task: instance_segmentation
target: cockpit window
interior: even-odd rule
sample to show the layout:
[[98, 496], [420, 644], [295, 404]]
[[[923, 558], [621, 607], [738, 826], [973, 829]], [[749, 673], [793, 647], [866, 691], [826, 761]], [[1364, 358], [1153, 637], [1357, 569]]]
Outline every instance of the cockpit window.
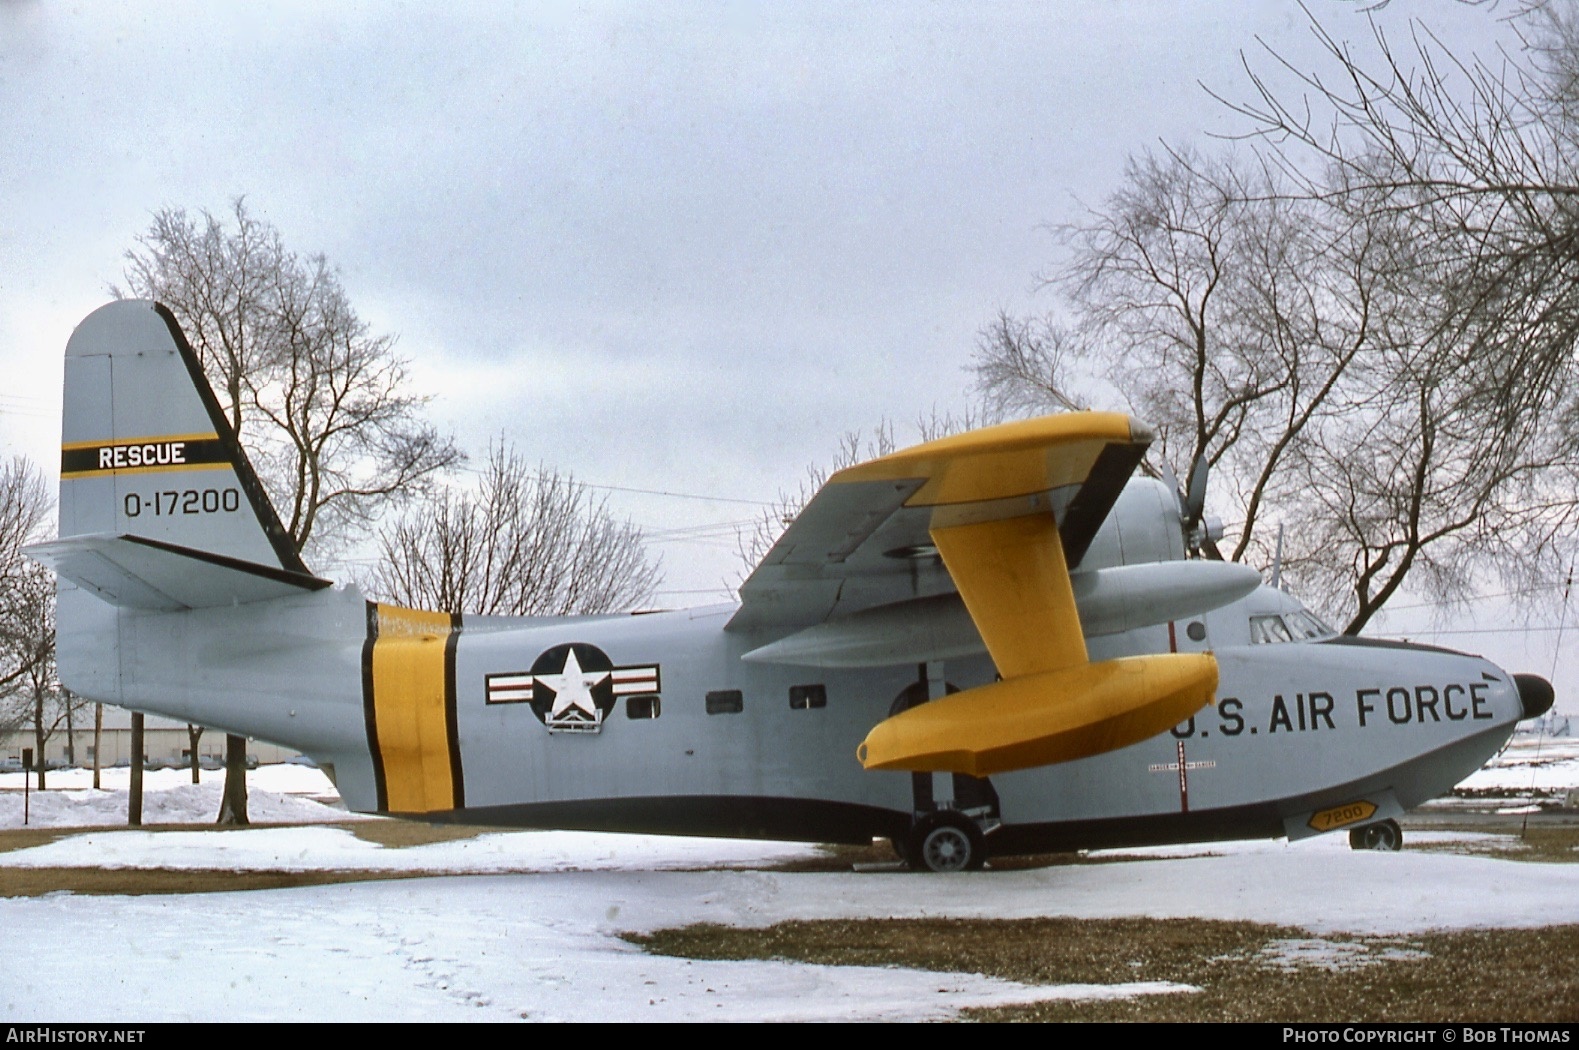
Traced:
[[1293, 641], [1293, 637], [1278, 615], [1260, 615], [1250, 617], [1251, 644], [1275, 644]]
[[1250, 617], [1251, 644], [1274, 644], [1315, 639], [1331, 636], [1336, 632], [1306, 610], [1292, 610], [1280, 615], [1260, 615]]
[[1313, 639], [1327, 636], [1336, 633], [1316, 617], [1307, 611], [1300, 610], [1283, 614], [1283, 618], [1286, 625], [1296, 638], [1303, 639]]

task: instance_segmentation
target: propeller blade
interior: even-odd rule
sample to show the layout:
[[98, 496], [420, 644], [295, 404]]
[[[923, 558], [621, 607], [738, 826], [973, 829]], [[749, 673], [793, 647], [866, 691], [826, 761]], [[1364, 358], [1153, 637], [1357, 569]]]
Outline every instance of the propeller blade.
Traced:
[[1184, 518], [1187, 528], [1193, 529], [1201, 520], [1205, 505], [1209, 468], [1207, 457], [1203, 454], [1196, 461], [1190, 475], [1189, 489], [1184, 502]]
[[1182, 514], [1183, 499], [1182, 490], [1178, 477], [1169, 463], [1164, 459], [1160, 465], [1161, 480], [1166, 484], [1179, 502]]

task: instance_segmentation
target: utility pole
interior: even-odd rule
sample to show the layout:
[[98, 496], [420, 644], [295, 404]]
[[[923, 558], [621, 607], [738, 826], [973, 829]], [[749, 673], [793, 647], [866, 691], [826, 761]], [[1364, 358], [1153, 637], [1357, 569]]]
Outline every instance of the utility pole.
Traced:
[[132, 752], [128, 801], [128, 822], [130, 826], [139, 827], [142, 823], [144, 735], [144, 715], [140, 712], [132, 712], [131, 717], [131, 748]]

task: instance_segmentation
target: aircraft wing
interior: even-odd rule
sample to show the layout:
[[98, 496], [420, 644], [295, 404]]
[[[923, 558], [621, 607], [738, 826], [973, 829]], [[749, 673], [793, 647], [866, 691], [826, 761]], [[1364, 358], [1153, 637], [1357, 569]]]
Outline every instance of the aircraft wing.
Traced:
[[[899, 634], [921, 616], [883, 617], [877, 605], [904, 611], [955, 589], [1001, 679], [913, 707], [877, 724], [857, 751], [868, 769], [958, 772], [981, 776], [1081, 758], [1133, 744], [1175, 725], [1209, 701], [1217, 683], [1217, 664], [1209, 654], [1157, 654], [1090, 663], [1070, 577], [1153, 436], [1124, 415], [1084, 412], [1005, 424], [933, 441], [841, 471], [830, 478], [742, 587], [742, 604], [729, 629], [785, 632], [814, 648], [842, 644], [817, 632]], [[944, 659], [949, 653], [932, 651], [924, 659]]]
[[867, 608], [955, 592], [957, 585], [940, 559], [931, 531], [951, 525], [1052, 514], [1067, 567], [1075, 568], [1152, 440], [1152, 432], [1122, 414], [1083, 412], [1008, 423], [930, 442], [837, 472], [813, 497], [741, 587], [742, 607], [728, 625], [731, 631], [788, 630], [808, 627]]

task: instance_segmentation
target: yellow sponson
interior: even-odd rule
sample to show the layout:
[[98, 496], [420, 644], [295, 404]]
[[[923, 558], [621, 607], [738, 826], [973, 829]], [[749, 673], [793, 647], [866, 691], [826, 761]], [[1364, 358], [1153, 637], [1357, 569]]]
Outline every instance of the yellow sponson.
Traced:
[[840, 471], [831, 478], [830, 482], [887, 481], [926, 478], [926, 483], [906, 501], [908, 506], [935, 506], [1000, 499], [1050, 490], [1085, 481], [1104, 448], [1110, 444], [1147, 444], [1152, 435], [1119, 413], [1079, 412], [1002, 424], [931, 441]]
[[856, 753], [867, 769], [953, 772], [984, 776], [1089, 757], [1139, 742], [1180, 723], [1210, 702], [1218, 681], [1217, 663], [1211, 654], [1162, 654], [1124, 658], [997, 682], [926, 703], [877, 724]]
[[453, 684], [447, 668], [446, 649], [453, 633], [453, 619], [449, 614], [418, 611], [380, 603], [376, 610], [376, 635], [371, 641], [369, 696], [364, 699], [373, 706], [371, 725], [376, 731], [371, 743], [383, 768], [387, 792], [385, 808], [396, 813], [419, 813], [458, 808], [452, 732]]

